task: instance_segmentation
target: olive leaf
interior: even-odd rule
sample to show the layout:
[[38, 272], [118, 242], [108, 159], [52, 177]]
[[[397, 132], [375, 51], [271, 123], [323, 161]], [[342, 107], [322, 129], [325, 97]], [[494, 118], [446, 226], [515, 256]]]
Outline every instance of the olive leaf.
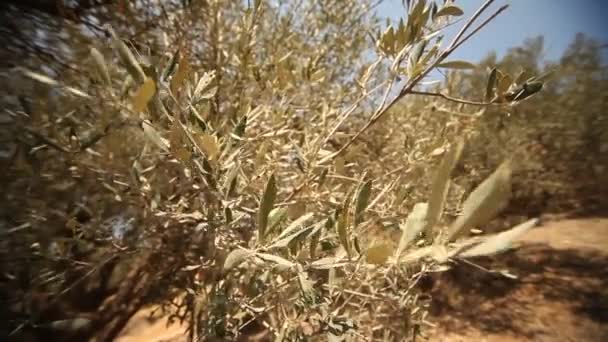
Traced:
[[446, 5], [437, 11], [434, 17], [437, 18], [443, 16], [460, 16], [464, 14], [463, 10], [457, 6], [453, 5]]
[[450, 177], [462, 153], [464, 146], [464, 141], [461, 140], [451, 146], [448, 152], [444, 156], [432, 182], [431, 189], [431, 195], [429, 199], [427, 216], [424, 231], [430, 234], [435, 225], [440, 221], [443, 212], [445, 200], [448, 192]]
[[257, 216], [257, 223], [259, 238], [262, 242], [265, 236], [268, 220], [268, 216], [274, 205], [276, 199], [277, 191], [274, 174], [270, 176], [265, 188], [260, 205]]
[[256, 257], [257, 257], [265, 261], [267, 261], [275, 263], [279, 266], [284, 269], [288, 269], [294, 267], [296, 264], [286, 259], [276, 255], [265, 253], [261, 253], [257, 252], [259, 253], [255, 253]]
[[511, 86], [513, 82], [512, 78], [509, 74], [505, 74], [499, 71], [496, 85], [497, 93], [501, 95], [504, 95]]
[[318, 269], [329, 269], [341, 267], [346, 266], [347, 262], [339, 260], [338, 258], [331, 256], [330, 257], [326, 257], [313, 261], [310, 266], [313, 268]]
[[316, 255], [316, 250], [320, 240], [322, 231], [320, 228], [319, 230], [311, 233], [311, 237], [309, 247], [310, 259], [314, 259]]
[[145, 110], [149, 102], [155, 94], [156, 90], [156, 84], [153, 79], [147, 78], [143, 83], [138, 89], [134, 95], [132, 99], [133, 111], [136, 112], [141, 112]]
[[201, 150], [205, 153], [206, 157], [210, 160], [215, 160], [218, 155], [219, 155], [220, 151], [220, 147], [216, 137], [210, 134], [206, 133], [195, 134], [194, 137]]
[[61, 84], [57, 81], [45, 75], [28, 70], [26, 69], [20, 68], [24, 75], [38, 82], [62, 89], [74, 95], [85, 98], [90, 98], [90, 95], [78, 89], [69, 86], [65, 86]]
[[462, 70], [469, 69], [475, 69], [476, 65], [472, 63], [466, 61], [460, 60], [455, 60], [451, 61], [448, 61], [440, 63], [436, 66], [441, 68], [458, 69]]
[[237, 248], [229, 253], [225, 259], [223, 267], [224, 271], [227, 271], [239, 265], [243, 262], [250, 257], [256, 253], [251, 250], [243, 248]]
[[176, 96], [182, 84], [187, 78], [189, 73], [190, 67], [187, 56], [188, 55], [184, 54], [180, 58], [177, 70], [171, 80], [170, 87], [171, 93]]
[[278, 237], [278, 238], [282, 238], [294, 232], [295, 231], [300, 229], [303, 224], [311, 218], [312, 218], [314, 214], [312, 213], [306, 213], [295, 220], [288, 225], [285, 229]]
[[240, 168], [240, 163], [236, 162], [229, 170], [226, 174], [225, 178], [224, 179], [223, 188], [225, 197], [227, 198], [233, 194], [237, 184], [238, 179], [237, 178]]
[[501, 210], [505, 207], [510, 197], [511, 189], [511, 176], [512, 170], [511, 161], [507, 160], [502, 164], [470, 194], [464, 203], [462, 213], [449, 228], [447, 237], [448, 241], [452, 241], [458, 237], [468, 229], [482, 225], [488, 222]]
[[280, 238], [269, 246], [268, 249], [277, 248], [283, 248], [287, 247], [293, 241], [299, 240], [317, 232], [322, 227], [317, 225], [318, 226], [312, 226], [293, 232], [290, 234]]
[[286, 247], [290, 242], [299, 237], [312, 231], [314, 226], [302, 229], [301, 230], [301, 226], [312, 217], [313, 217], [313, 213], [308, 213], [303, 215], [289, 224], [286, 228], [268, 248], [282, 248]]
[[534, 81], [532, 82], [523, 83], [522, 87], [513, 91], [504, 96], [506, 100], [514, 102], [517, 101], [521, 101], [532, 96], [537, 93], [541, 90], [543, 86], [543, 82]]
[[91, 56], [100, 75], [104, 82], [109, 86], [111, 86], [111, 78], [104, 58], [102, 54], [94, 47], [92, 47], [90, 51]]
[[370, 196], [372, 184], [372, 180], [368, 180], [368, 181], [364, 183], [360, 186], [358, 190], [355, 204], [354, 221], [354, 226], [357, 226], [362, 220], [362, 215], [366, 208], [368, 204]]
[[236, 137], [241, 138], [244, 136], [245, 131], [247, 124], [248, 117], [249, 116], [245, 115], [243, 116], [242, 116], [235, 128], [233, 133]]
[[488, 77], [487, 85], [486, 86], [485, 101], [488, 102], [493, 99], [495, 95], [494, 90], [496, 86], [497, 80], [497, 68], [493, 68], [490, 73]]
[[146, 78], [146, 75], [143, 70], [140, 64], [127, 46], [120, 38], [113, 29], [109, 26], [108, 30], [112, 38], [112, 41], [115, 49], [118, 53], [122, 61], [125, 65], [130, 75], [139, 83], [143, 83]]
[[496, 254], [508, 249], [513, 241], [526, 232], [538, 224], [539, 220], [535, 218], [520, 224], [508, 230], [495, 235], [488, 238], [479, 244], [469, 249], [459, 252], [456, 256], [465, 257], [469, 257], [486, 256]]
[[414, 205], [411, 213], [408, 216], [404, 225], [400, 226], [402, 231], [400, 241], [396, 253], [397, 257], [401, 256], [400, 255], [423, 229], [427, 226], [426, 220], [428, 209], [428, 203], [418, 203]]
[[167, 80], [170, 76], [174, 74], [176, 66], [178, 65], [178, 63], [180, 56], [180, 50], [178, 49], [172, 56], [167, 66], [162, 74], [162, 79], [163, 81]]
[[149, 122], [143, 120], [142, 124], [142, 128], [146, 137], [152, 142], [160, 148], [167, 152], [169, 152], [169, 147], [167, 144], [156, 130]]
[[283, 207], [278, 207], [280, 208], [273, 208], [270, 212], [268, 216], [268, 221], [267, 234], [270, 234], [275, 231], [277, 227], [279, 227], [281, 223], [288, 215], [288, 211], [287, 209]]
[[348, 219], [347, 210], [341, 210], [338, 214], [336, 221], [336, 227], [338, 235], [340, 242], [345, 249], [350, 259], [351, 253], [350, 245], [347, 233], [347, 229]]

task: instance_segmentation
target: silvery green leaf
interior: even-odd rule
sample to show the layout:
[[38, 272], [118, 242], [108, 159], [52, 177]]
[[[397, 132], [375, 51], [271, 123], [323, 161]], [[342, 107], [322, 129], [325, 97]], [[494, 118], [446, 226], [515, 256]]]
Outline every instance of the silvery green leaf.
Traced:
[[452, 241], [472, 227], [478, 227], [488, 222], [495, 217], [497, 213], [505, 207], [509, 200], [511, 192], [511, 177], [512, 169], [510, 160], [508, 160], [500, 165], [497, 170], [479, 185], [469, 196], [464, 202], [462, 213], [449, 228], [447, 237], [448, 241]]
[[428, 203], [416, 203], [412, 211], [408, 216], [405, 223], [401, 228], [402, 232], [400, 241], [398, 246], [397, 253], [396, 251], [398, 257], [401, 254], [424, 228], [428, 224], [426, 219], [428, 210]]
[[539, 220], [535, 218], [518, 225], [508, 230], [487, 238], [486, 240], [471, 248], [459, 253], [458, 256], [463, 257], [472, 257], [493, 255], [504, 251], [508, 249], [513, 241], [538, 224]]

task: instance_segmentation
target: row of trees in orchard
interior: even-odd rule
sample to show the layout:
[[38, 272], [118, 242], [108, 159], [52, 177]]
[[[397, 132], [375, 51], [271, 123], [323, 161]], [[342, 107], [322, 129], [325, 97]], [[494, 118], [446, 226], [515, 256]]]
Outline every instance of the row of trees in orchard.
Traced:
[[[0, 115], [2, 205], [0, 211], [2, 298], [1, 334], [19, 339], [51, 334], [58, 339], [107, 341], [117, 336], [130, 317], [145, 305], [158, 302], [175, 318], [188, 323], [190, 339], [230, 340], [261, 333], [283, 341], [350, 338], [391, 339], [415, 338], [427, 324], [428, 292], [418, 285], [429, 273], [445, 270], [464, 259], [498, 253], [514, 238], [534, 226], [540, 213], [580, 208], [601, 210], [606, 171], [606, 72], [599, 43], [580, 34], [559, 62], [544, 62], [542, 38], [531, 39], [499, 59], [492, 54], [479, 63], [451, 59], [451, 54], [499, 15], [508, 15], [508, 8], [487, 0], [476, 13], [465, 13], [452, 1], [405, 1], [401, 21], [383, 24], [375, 13], [378, 1], [330, 1], [118, 0], [54, 1], [4, 1], [1, 16], [2, 69], [0, 91], [4, 110]], [[443, 37], [446, 25], [462, 25], [456, 37]], [[437, 69], [445, 75], [437, 85], [425, 85]], [[470, 236], [473, 227], [493, 234]]]

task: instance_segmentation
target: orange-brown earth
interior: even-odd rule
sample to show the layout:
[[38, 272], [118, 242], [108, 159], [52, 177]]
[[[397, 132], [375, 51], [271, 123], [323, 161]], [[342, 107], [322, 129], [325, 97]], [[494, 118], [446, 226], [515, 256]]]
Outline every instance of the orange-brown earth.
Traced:
[[[462, 341], [514, 342], [533, 341], [608, 341], [608, 219], [598, 218], [549, 221], [525, 235], [519, 242], [520, 247], [493, 259], [472, 260], [476, 265], [492, 270], [508, 269], [517, 279], [508, 278], [498, 274], [484, 271], [472, 265], [462, 264], [430, 281], [434, 298], [431, 308], [431, 319], [436, 325], [427, 335], [425, 339], [431, 341], [457, 342]], [[167, 327], [166, 318], [148, 319], [149, 308], [135, 315], [126, 327], [117, 341], [124, 342], [136, 342], [185, 341], [184, 328], [176, 324]]]

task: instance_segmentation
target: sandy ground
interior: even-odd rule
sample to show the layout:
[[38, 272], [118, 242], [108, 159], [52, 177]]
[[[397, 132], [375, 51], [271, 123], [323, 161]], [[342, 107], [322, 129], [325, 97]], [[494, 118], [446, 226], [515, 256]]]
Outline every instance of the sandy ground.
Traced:
[[506, 268], [520, 278], [513, 280], [480, 271], [473, 271], [470, 266], [459, 267], [441, 276], [435, 285], [435, 298], [433, 317], [438, 326], [428, 340], [449, 342], [466, 341], [510, 342], [523, 341], [608, 341], [608, 219], [587, 219], [550, 222], [533, 230], [523, 238], [519, 249], [502, 256], [495, 261], [479, 260], [480, 265], [494, 269]]
[[[567, 341], [578, 342], [608, 341], [608, 219], [587, 219], [550, 221], [534, 229], [521, 239], [519, 249], [505, 253], [495, 260], [472, 260], [475, 264], [490, 269], [507, 269], [519, 278], [513, 279], [486, 272], [465, 264], [460, 265], [432, 280], [434, 300], [431, 310], [431, 319], [437, 326], [422, 340], [444, 342], [477, 341], [482, 342]], [[141, 310], [130, 322], [117, 342], [153, 342], [184, 341], [183, 328], [176, 324], [168, 327], [165, 318], [148, 319], [149, 310]]]

